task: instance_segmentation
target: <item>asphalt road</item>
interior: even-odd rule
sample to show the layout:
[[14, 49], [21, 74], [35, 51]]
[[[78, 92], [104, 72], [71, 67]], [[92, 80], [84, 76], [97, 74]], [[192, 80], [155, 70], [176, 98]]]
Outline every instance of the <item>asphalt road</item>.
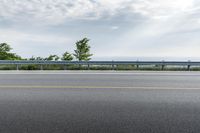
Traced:
[[200, 129], [200, 72], [111, 72], [66, 72], [68, 71], [52, 72], [49, 71], [45, 72], [40, 71], [34, 72], [12, 72], [2, 71], [0, 74], [0, 133], [199, 133]]

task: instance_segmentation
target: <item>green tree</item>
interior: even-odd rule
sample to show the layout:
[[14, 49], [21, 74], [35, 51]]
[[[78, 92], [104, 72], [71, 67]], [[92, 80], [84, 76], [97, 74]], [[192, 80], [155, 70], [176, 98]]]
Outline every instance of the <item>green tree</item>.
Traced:
[[32, 61], [37, 60], [41, 60], [39, 61], [45, 60], [45, 59], [41, 57], [37, 57], [32, 56], [32, 57], [28, 59], [30, 60], [34, 60]]
[[94, 54], [90, 54], [90, 49], [91, 47], [89, 45], [89, 39], [87, 38], [83, 38], [83, 39], [76, 42], [76, 50], [73, 51], [76, 53], [73, 54], [76, 58], [78, 61], [88, 61], [92, 59], [90, 57]]
[[22, 58], [14, 53], [9, 52], [13, 49], [10, 47], [11, 46], [6, 43], [0, 43], [0, 60], [21, 60]]
[[57, 61], [61, 58], [59, 56], [55, 55], [50, 55], [49, 57], [45, 58], [45, 60], [52, 61]]
[[66, 61], [72, 61], [73, 59], [72, 53], [71, 55], [69, 52], [65, 52], [62, 56], [61, 60]]
[[32, 58], [26, 59], [29, 60], [36, 60], [34, 56], [30, 57]]
[[0, 43], [0, 52], [4, 52], [7, 53], [11, 51], [13, 49], [10, 47], [11, 46], [6, 43]]

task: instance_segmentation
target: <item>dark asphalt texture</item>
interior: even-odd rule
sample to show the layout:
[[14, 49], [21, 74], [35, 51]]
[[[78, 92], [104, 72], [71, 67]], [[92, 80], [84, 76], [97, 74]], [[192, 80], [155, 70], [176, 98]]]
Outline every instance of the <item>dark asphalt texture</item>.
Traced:
[[[0, 73], [0, 133], [199, 133], [200, 129], [200, 72], [112, 72], [79, 72], [75, 73], [71, 72], [61, 72], [48, 74], [48, 72], [44, 73], [19, 72], [17, 73], [8, 72], [8, 74]], [[47, 88], [48, 85], [52, 87]]]

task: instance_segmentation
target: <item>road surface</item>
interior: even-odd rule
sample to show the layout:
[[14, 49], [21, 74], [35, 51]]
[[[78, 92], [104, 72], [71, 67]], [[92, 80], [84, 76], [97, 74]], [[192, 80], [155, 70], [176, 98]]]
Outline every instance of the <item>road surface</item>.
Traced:
[[45, 71], [26, 72], [20, 71], [2, 71], [0, 74], [0, 132], [3, 133], [199, 133], [200, 129], [200, 72], [115, 72], [109, 71], [105, 72], [77, 71]]

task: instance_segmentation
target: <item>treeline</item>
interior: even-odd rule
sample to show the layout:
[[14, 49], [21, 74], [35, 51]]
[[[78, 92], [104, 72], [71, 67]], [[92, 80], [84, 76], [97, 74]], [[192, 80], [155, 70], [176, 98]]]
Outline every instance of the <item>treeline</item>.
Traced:
[[75, 45], [76, 49], [75, 47], [74, 53], [70, 53], [67, 51], [63, 53], [61, 57], [60, 57], [57, 55], [48, 55], [50, 56], [43, 58], [45, 57], [33, 57], [33, 56], [30, 58], [23, 58], [15, 53], [12, 53], [11, 51], [12, 49], [10, 45], [6, 43], [0, 43], [0, 60], [38, 60], [55, 61], [61, 60], [64, 61], [70, 61], [74, 60], [83, 61], [87, 61], [91, 60], [91, 58], [93, 54], [90, 53], [90, 48], [89, 41], [91, 41], [87, 38], [83, 38], [83, 39], [76, 42]]

